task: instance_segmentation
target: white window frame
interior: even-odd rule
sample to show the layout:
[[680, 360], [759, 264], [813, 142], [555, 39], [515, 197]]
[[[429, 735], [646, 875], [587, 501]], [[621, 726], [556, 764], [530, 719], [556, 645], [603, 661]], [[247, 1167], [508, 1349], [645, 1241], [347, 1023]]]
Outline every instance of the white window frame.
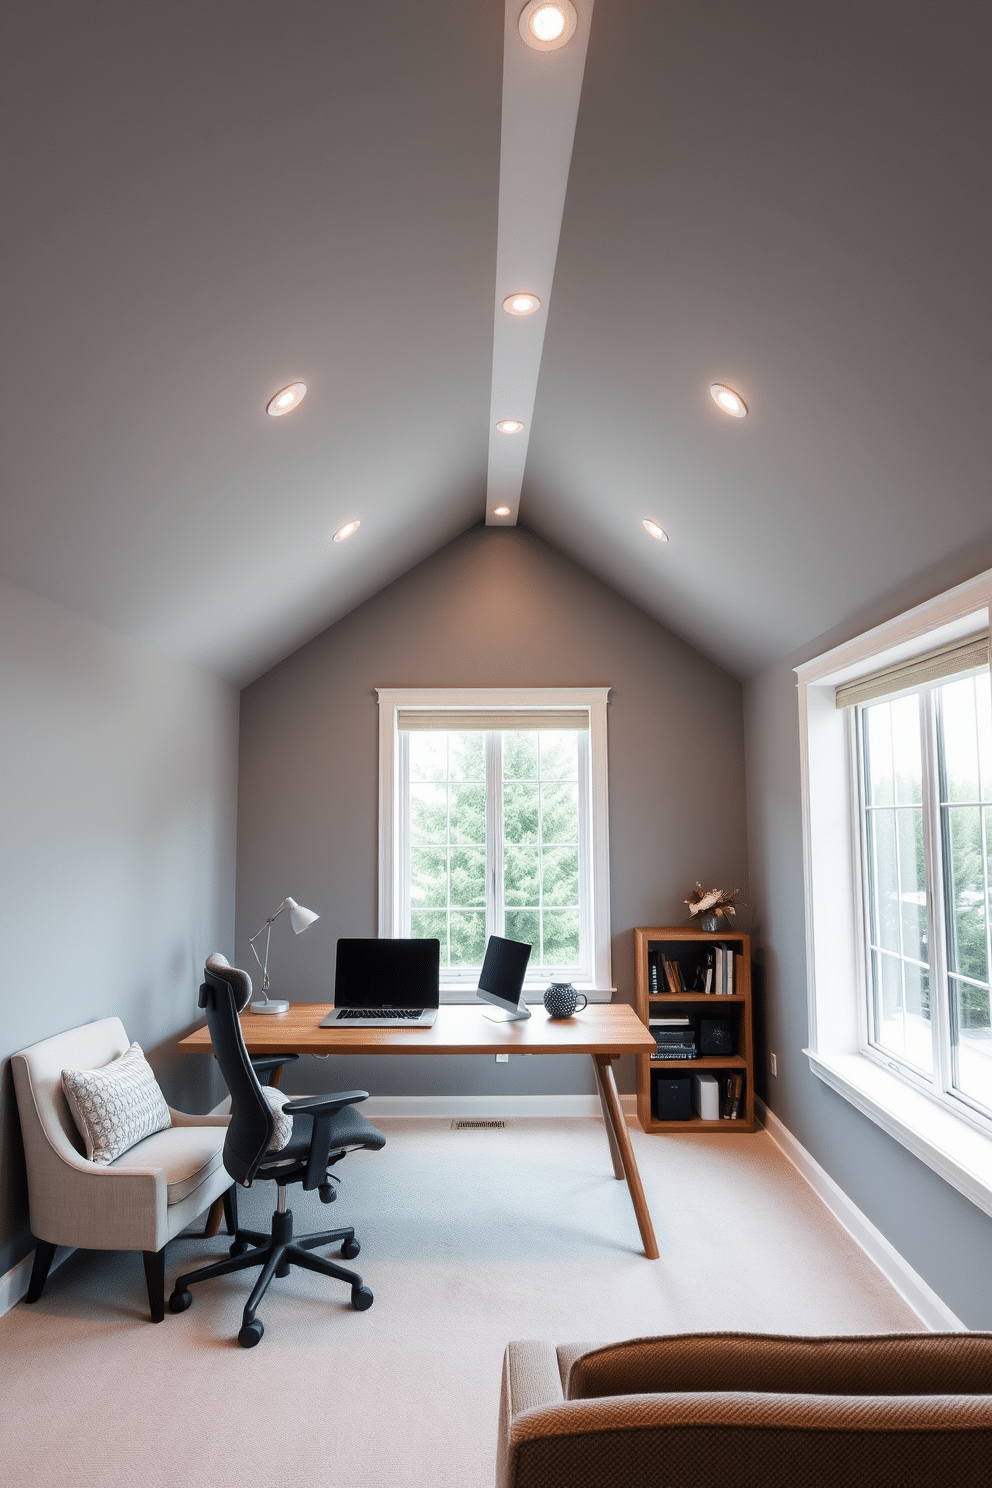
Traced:
[[[612, 994], [608, 802], [607, 707], [610, 688], [442, 689], [376, 688], [379, 707], [379, 845], [378, 936], [392, 939], [403, 935], [402, 892], [403, 853], [400, 756], [401, 746], [398, 718], [400, 708], [450, 712], [455, 730], [459, 712], [479, 710], [516, 712], [582, 708], [589, 712], [587, 785], [580, 777], [580, 809], [586, 811], [591, 860], [588, 873], [579, 876], [592, 900], [585, 908], [591, 935], [591, 979], [572, 981], [592, 1001], [610, 1001]], [[442, 969], [442, 1002], [474, 1002], [476, 977]], [[525, 999], [539, 1001], [547, 979], [542, 975], [525, 982]]]
[[[836, 708], [836, 687], [987, 629], [992, 611], [992, 571], [988, 571], [795, 669], [798, 683], [807, 963], [809, 1043], [805, 1050], [812, 1072], [986, 1212], [992, 1215], [992, 1133], [980, 1114], [941, 1097], [870, 1043], [868, 1038], [860, 779], [855, 710]], [[932, 947], [942, 949], [941, 879], [931, 877], [928, 889]], [[945, 991], [934, 974], [930, 1006], [943, 1002]]]

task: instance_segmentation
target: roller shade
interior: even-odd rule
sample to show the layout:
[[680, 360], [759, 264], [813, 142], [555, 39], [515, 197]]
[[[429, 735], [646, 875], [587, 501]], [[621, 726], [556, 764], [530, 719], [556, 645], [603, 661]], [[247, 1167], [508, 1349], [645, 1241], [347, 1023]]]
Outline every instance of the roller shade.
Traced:
[[409, 709], [399, 708], [397, 716], [397, 726], [400, 731], [418, 731], [433, 730], [456, 731], [581, 730], [589, 731], [589, 714], [585, 708], [484, 710], [478, 709]]
[[913, 688], [981, 667], [988, 668], [990, 659], [989, 633], [985, 632], [925, 653], [869, 675], [837, 686], [835, 696], [837, 708], [843, 708], [876, 700], [884, 696]]

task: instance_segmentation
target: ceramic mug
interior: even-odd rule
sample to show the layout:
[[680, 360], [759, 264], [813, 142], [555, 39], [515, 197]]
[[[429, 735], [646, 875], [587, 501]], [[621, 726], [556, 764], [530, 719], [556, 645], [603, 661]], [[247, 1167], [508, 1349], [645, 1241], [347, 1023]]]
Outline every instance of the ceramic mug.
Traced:
[[586, 994], [578, 993], [569, 982], [557, 982], [551, 984], [544, 994], [543, 1003], [551, 1019], [566, 1019], [587, 1006]]

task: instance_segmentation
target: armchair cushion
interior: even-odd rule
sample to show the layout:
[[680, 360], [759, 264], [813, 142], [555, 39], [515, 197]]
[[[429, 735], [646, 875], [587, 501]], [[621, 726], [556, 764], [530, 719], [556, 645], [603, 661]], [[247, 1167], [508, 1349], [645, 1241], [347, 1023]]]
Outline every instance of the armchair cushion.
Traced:
[[122, 1155], [112, 1165], [113, 1171], [162, 1171], [165, 1176], [168, 1206], [172, 1206], [187, 1198], [215, 1172], [223, 1172], [223, 1154], [217, 1126], [193, 1125], [179, 1126], [149, 1136]]
[[87, 1159], [101, 1166], [108, 1166], [140, 1141], [171, 1126], [171, 1115], [160, 1088], [139, 1044], [133, 1043], [122, 1055], [102, 1067], [91, 1069], [62, 1069], [62, 1085], [78, 1130], [85, 1143]]

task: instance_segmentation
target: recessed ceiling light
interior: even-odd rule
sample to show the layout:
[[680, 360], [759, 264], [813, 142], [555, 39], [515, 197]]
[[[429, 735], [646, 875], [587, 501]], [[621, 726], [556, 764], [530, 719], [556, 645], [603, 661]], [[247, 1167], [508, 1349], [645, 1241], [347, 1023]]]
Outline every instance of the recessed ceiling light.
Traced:
[[512, 294], [503, 300], [503, 307], [508, 313], [518, 316], [524, 316], [532, 314], [540, 308], [541, 302], [538, 296], [528, 292]]
[[529, 0], [521, 12], [518, 23], [519, 33], [528, 46], [540, 51], [555, 50], [565, 45], [574, 33], [577, 22], [576, 10], [570, 0]]
[[306, 384], [302, 382], [295, 382], [285, 387], [275, 394], [266, 406], [267, 413], [274, 417], [280, 417], [290, 412], [300, 405], [308, 390]]
[[513, 434], [521, 432], [524, 426], [520, 420], [510, 418], [499, 421], [496, 425], [497, 431], [507, 434]]
[[720, 409], [731, 416], [738, 418], [744, 418], [749, 410], [743, 400], [733, 389], [721, 384], [712, 384], [709, 389], [711, 397]]
[[497, 517], [507, 517], [511, 515], [511, 508], [505, 505], [494, 508], [493, 514]]
[[643, 519], [643, 526], [647, 533], [657, 540], [664, 542], [668, 542], [668, 535], [660, 525], [650, 519]]
[[351, 520], [340, 527], [335, 533], [333, 538], [334, 542], [340, 542], [344, 541], [355, 533], [358, 529], [360, 525], [360, 520]]

